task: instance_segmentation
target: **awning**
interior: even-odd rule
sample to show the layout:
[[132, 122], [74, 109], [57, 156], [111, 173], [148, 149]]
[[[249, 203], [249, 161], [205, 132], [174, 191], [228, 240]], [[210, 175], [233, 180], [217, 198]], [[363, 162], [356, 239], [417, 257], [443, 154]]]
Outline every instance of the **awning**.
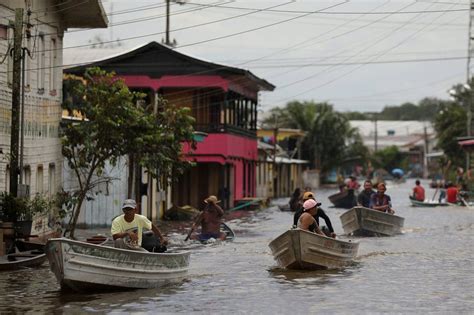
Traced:
[[[308, 164], [309, 162], [308, 160], [293, 159], [285, 157], [276, 157], [274, 161], [278, 164]], [[266, 162], [273, 163], [273, 158], [271, 157], [267, 157]]]
[[457, 142], [460, 144], [458, 145], [461, 145], [463, 147], [467, 147], [474, 146], [474, 139], [469, 139], [471, 140], [465, 140]]

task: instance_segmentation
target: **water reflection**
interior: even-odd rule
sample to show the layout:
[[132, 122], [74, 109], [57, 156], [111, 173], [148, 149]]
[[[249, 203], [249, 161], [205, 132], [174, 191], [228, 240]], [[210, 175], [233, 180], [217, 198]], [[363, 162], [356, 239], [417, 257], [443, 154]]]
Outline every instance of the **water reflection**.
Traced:
[[398, 214], [405, 218], [404, 233], [393, 237], [357, 238], [344, 236], [339, 217], [345, 210], [328, 207], [327, 198], [334, 190], [318, 190], [317, 194], [328, 214], [339, 237], [360, 242], [356, 263], [343, 270], [293, 271], [275, 268], [275, 263], [268, 247], [270, 241], [288, 229], [292, 225], [293, 213], [282, 212], [276, 207], [261, 211], [238, 211], [227, 214], [226, 220], [236, 233], [235, 241], [203, 245], [183, 241], [190, 224], [169, 223], [173, 232], [170, 236], [173, 249], [185, 247], [192, 251], [188, 280], [179, 284], [156, 289], [94, 294], [73, 294], [61, 292], [55, 278], [46, 265], [38, 269], [29, 269], [0, 274], [0, 313], [83, 313], [87, 312], [108, 313], [120, 313], [139, 312], [151, 314], [160, 313], [253, 313], [270, 314], [293, 313], [412, 313], [416, 312], [443, 313], [472, 313], [474, 296], [474, 266], [473, 262], [474, 218], [473, 211], [462, 207], [411, 208], [408, 197], [414, 182], [409, 182], [390, 188], [390, 194]]
[[277, 267], [272, 268], [268, 270], [270, 274], [274, 277], [279, 280], [284, 280], [288, 282], [300, 285], [302, 284], [307, 285], [322, 285], [330, 282], [336, 277], [350, 277], [357, 265], [355, 262], [354, 264], [345, 269], [323, 270], [314, 270], [310, 271], [304, 270], [290, 270], [284, 269]]

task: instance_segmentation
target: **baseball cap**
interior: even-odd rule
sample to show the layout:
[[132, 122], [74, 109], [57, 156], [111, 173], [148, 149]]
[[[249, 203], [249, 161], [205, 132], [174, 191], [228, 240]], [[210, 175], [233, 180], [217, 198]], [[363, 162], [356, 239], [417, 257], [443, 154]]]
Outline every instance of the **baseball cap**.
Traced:
[[317, 202], [316, 201], [312, 199], [309, 199], [304, 202], [303, 207], [305, 211], [308, 210], [317, 206]]
[[132, 209], [136, 208], [136, 201], [133, 199], [127, 199], [123, 202], [122, 209], [122, 210], [128, 208], [134, 208]]
[[314, 198], [314, 194], [311, 192], [305, 192], [303, 195], [303, 200], [308, 200], [306, 199]]

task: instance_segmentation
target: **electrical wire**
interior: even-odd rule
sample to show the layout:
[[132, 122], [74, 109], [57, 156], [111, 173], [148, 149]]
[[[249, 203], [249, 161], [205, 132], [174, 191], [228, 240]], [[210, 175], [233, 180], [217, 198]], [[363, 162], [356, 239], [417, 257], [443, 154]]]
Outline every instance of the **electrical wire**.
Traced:
[[[388, 14], [392, 15], [394, 14], [398, 15], [403, 14], [419, 14], [438, 13], [461, 12], [467, 12], [471, 9], [466, 8], [464, 9], [436, 10], [432, 10], [404, 11], [403, 12], [397, 11], [388, 11], [374, 12], [358, 11], [360, 12], [352, 11], [324, 11], [315, 13], [311, 11], [301, 10], [289, 10], [271, 9], [267, 9], [266, 12], [282, 13], [301, 14], [311, 13], [311, 14], [334, 15], [362, 15], [360, 14], [369, 15], [384, 15]], [[252, 8], [246, 7], [224, 6], [219, 7], [223, 9], [246, 10], [253, 10]], [[199, 6], [206, 6], [206, 4], [201, 4], [190, 2], [186, 3]]]
[[[324, 83], [306, 90], [293, 96], [282, 99], [283, 101], [288, 100], [295, 97], [295, 96], [299, 96], [315, 90], [328, 85], [354, 72], [362, 67], [367, 64], [369, 63], [367, 62], [362, 64], [357, 67], [352, 69], [344, 74], [337, 77]], [[429, 26], [430, 26], [430, 24], [426, 24], [428, 25], [424, 26], [417, 31], [398, 43], [396, 45], [392, 46], [379, 55], [377, 56], [373, 59], [371, 60], [376, 60], [382, 56], [389, 51], [398, 47], [415, 36]], [[436, 18], [432, 20], [434, 21], [441, 16], [445, 14], [446, 13], [442, 13], [437, 17]], [[413, 19], [417, 18], [417, 16], [416, 15]]]

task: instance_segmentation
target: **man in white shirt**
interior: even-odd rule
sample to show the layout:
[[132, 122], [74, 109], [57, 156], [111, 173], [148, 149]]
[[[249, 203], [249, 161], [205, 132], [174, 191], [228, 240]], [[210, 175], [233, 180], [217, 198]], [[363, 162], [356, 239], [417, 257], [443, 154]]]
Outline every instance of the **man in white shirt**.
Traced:
[[163, 236], [161, 232], [149, 219], [142, 215], [136, 213], [137, 203], [132, 199], [128, 199], [123, 202], [122, 210], [124, 214], [117, 216], [112, 222], [111, 233], [113, 237], [116, 248], [130, 249], [134, 250], [147, 251], [141, 247], [142, 243], [142, 237], [143, 229], [152, 230], [155, 235], [160, 239], [162, 245], [167, 245], [167, 239]]

